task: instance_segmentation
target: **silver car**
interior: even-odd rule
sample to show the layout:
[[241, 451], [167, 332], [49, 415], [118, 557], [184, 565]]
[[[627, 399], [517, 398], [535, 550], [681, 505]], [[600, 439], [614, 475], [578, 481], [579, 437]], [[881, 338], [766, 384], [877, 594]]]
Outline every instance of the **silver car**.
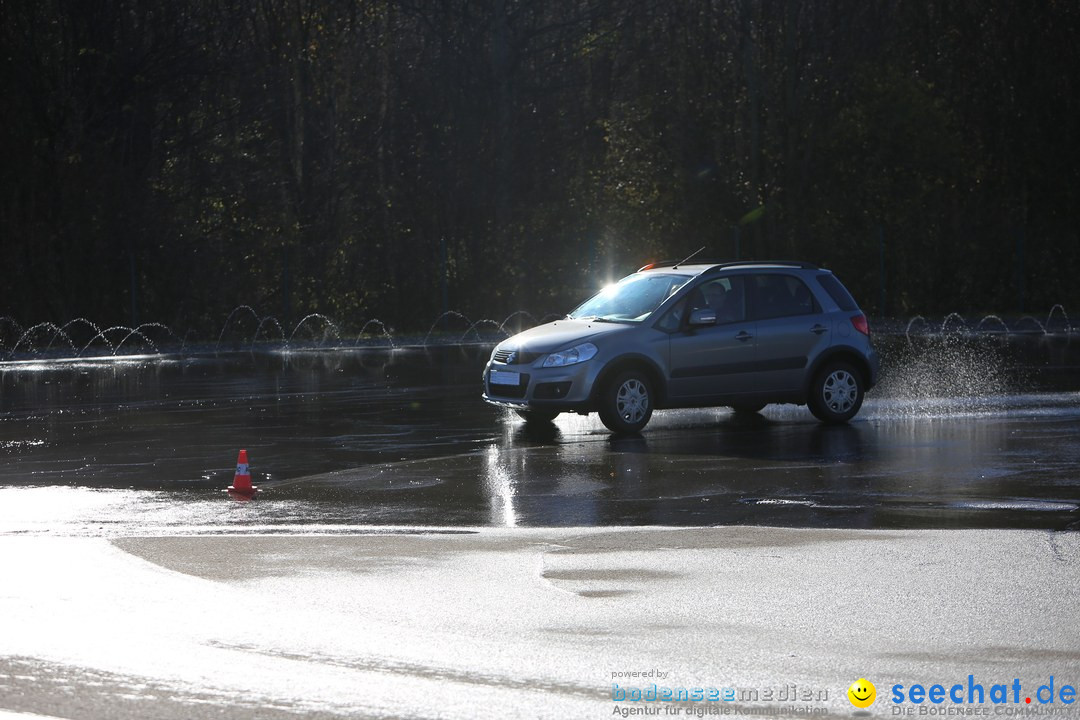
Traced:
[[865, 392], [877, 382], [879, 367], [866, 316], [834, 274], [806, 263], [759, 261], [712, 264], [655, 263], [602, 290], [562, 319], [519, 333], [496, 346], [484, 371], [484, 401], [514, 410], [528, 421], [552, 421], [560, 412], [598, 413], [604, 424], [614, 433], [636, 433], [647, 425], [654, 409], [729, 405], [739, 412], [757, 412], [769, 403], [805, 404], [824, 423], [843, 423], [859, 411]]

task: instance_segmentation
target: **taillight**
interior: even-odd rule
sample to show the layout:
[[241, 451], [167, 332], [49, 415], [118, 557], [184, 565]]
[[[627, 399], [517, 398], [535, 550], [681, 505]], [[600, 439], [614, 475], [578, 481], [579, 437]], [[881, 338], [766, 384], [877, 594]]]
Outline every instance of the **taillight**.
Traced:
[[871, 335], [867, 317], [862, 313], [851, 318], [852, 325], [861, 333], [867, 336]]

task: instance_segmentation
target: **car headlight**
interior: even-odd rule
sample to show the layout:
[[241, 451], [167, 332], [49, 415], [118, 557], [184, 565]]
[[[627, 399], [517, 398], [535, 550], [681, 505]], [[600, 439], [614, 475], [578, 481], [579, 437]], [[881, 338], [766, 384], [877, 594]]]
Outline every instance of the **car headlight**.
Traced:
[[594, 357], [598, 350], [594, 344], [590, 343], [584, 343], [566, 350], [560, 351], [549, 354], [543, 363], [543, 367], [559, 367], [571, 365], [587, 361]]

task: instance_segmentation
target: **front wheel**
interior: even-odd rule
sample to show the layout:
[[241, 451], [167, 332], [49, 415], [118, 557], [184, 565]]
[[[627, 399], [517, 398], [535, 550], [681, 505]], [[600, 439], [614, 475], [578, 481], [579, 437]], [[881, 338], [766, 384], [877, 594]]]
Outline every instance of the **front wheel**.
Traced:
[[842, 362], [828, 363], [817, 373], [811, 386], [808, 401], [809, 410], [822, 422], [833, 424], [845, 423], [857, 414], [863, 402], [865, 390], [862, 375], [851, 365]]
[[600, 419], [607, 428], [616, 434], [632, 434], [640, 432], [650, 420], [653, 409], [653, 393], [649, 378], [644, 372], [637, 370], [630, 370], [620, 373], [604, 387], [601, 394], [599, 408]]

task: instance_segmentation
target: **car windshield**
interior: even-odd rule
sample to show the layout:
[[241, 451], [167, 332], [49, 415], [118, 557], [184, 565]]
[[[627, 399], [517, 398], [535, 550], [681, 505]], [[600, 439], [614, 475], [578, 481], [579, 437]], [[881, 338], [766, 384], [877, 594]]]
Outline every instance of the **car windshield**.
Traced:
[[615, 284], [609, 286], [571, 312], [568, 316], [573, 319], [583, 319], [590, 318], [604, 321], [623, 322], [640, 322], [648, 316], [689, 279], [685, 276], [648, 273], [639, 273], [627, 277]]

